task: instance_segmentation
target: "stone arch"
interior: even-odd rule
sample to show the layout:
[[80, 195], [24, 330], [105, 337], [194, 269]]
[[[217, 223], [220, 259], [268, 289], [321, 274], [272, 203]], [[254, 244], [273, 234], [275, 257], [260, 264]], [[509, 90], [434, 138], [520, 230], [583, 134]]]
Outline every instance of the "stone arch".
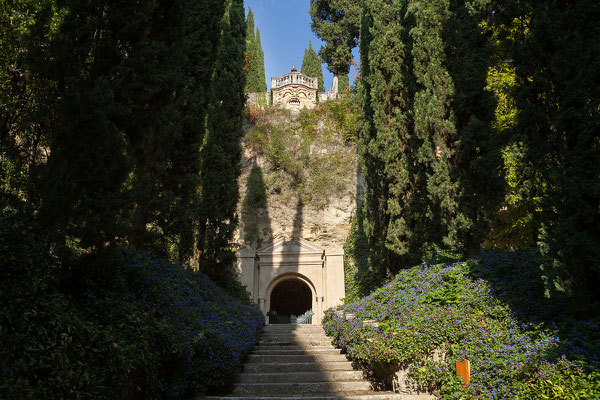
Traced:
[[314, 313], [317, 313], [317, 309], [319, 305], [317, 299], [317, 291], [315, 286], [309, 278], [302, 274], [295, 272], [287, 272], [279, 275], [273, 278], [266, 288], [264, 300], [265, 302], [265, 310], [268, 311], [271, 309], [271, 296], [275, 288], [281, 283], [285, 281], [292, 280], [297, 280], [307, 285], [311, 292], [311, 300], [312, 305], [311, 308]]
[[312, 296], [313, 324], [321, 324], [324, 310], [339, 305], [345, 296], [344, 283], [344, 275], [343, 250], [332, 247], [326, 249], [321, 249], [301, 238], [295, 238], [288, 240], [281, 238], [257, 250], [248, 246], [239, 250], [236, 254], [238, 258], [237, 270], [240, 281], [248, 290], [252, 297], [253, 301], [257, 302], [268, 323], [266, 315], [270, 308], [271, 295], [274, 287], [283, 280], [290, 279], [300, 279], [309, 286]]

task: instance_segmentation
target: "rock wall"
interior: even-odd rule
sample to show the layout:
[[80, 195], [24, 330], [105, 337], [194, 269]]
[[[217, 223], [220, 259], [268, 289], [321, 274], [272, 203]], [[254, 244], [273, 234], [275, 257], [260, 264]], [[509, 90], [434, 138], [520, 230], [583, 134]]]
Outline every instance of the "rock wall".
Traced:
[[[256, 248], [269, 242], [282, 238], [301, 237], [323, 248], [332, 246], [343, 247], [351, 227], [351, 218], [356, 209], [357, 180], [357, 161], [355, 145], [346, 145], [343, 140], [334, 139], [325, 145], [317, 140], [309, 146], [310, 157], [315, 157], [324, 166], [320, 173], [328, 173], [327, 168], [331, 168], [331, 174], [337, 178], [318, 187], [320, 198], [312, 199], [305, 194], [308, 184], [304, 186], [304, 201], [298, 192], [291, 189], [289, 183], [279, 182], [287, 177], [273, 165], [267, 154], [259, 154], [243, 139], [243, 154], [241, 164], [242, 172], [239, 179], [240, 199], [238, 210], [240, 221], [236, 236], [239, 246], [245, 245], [249, 241], [252, 247]], [[252, 173], [258, 174], [262, 185], [261, 191], [267, 195], [261, 200], [261, 194], [252, 194], [249, 182]], [[282, 123], [291, 129], [300, 129], [300, 122], [288, 116], [287, 120], [280, 118], [272, 124]], [[305, 170], [302, 175], [313, 184], [311, 170]], [[317, 122], [318, 130], [327, 129], [327, 120]], [[250, 202], [259, 206], [247, 207], [248, 199], [254, 196], [260, 198]], [[322, 158], [332, 157], [334, 167], [329, 166]], [[290, 148], [297, 140], [287, 144]], [[252, 129], [249, 124], [246, 129]], [[343, 179], [337, 179], [340, 174]], [[323, 193], [329, 194], [324, 198]]]
[[[351, 225], [351, 218], [356, 209], [356, 200], [357, 181], [355, 173], [346, 188], [343, 195], [333, 195], [325, 206], [317, 206], [309, 202], [304, 203], [288, 193], [267, 192], [266, 207], [257, 208], [254, 216], [259, 239], [256, 243], [252, 243], [253, 248], [281, 238], [290, 239], [294, 237], [301, 237], [323, 248], [333, 245], [343, 246], [349, 233]], [[241, 202], [238, 206], [238, 215], [242, 215], [243, 200], [247, 195], [247, 182], [251, 171], [254, 166], [268, 169], [268, 163], [265, 158], [252, 153], [245, 145], [242, 160], [242, 173], [239, 180]], [[242, 219], [235, 237], [240, 245], [245, 244], [244, 233], [244, 228], [248, 223]]]

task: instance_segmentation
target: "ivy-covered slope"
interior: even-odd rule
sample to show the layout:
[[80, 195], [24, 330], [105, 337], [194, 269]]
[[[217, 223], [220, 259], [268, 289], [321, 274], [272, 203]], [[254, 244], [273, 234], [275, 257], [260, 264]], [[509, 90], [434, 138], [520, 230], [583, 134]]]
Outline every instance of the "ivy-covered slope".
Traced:
[[[530, 251], [506, 252], [489, 251], [465, 262], [417, 266], [399, 273], [392, 282], [376, 290], [371, 295], [341, 308], [357, 317], [348, 321], [329, 310], [324, 320], [326, 332], [333, 336], [335, 345], [346, 350], [353, 359], [370, 371], [373, 378], [389, 385], [389, 377], [380, 372], [409, 367], [411, 377], [417, 385], [446, 399], [503, 399], [514, 398], [523, 399], [558, 398], [596, 399], [600, 390], [600, 338], [598, 318], [576, 319], [562, 311], [561, 304], [545, 290], [543, 279], [549, 279], [539, 267], [537, 253]], [[471, 366], [471, 385], [464, 389], [455, 375], [455, 360], [469, 359]], [[380, 328], [362, 328], [362, 320], [379, 320]], [[443, 361], [435, 362], [431, 357], [436, 349], [444, 354]]]

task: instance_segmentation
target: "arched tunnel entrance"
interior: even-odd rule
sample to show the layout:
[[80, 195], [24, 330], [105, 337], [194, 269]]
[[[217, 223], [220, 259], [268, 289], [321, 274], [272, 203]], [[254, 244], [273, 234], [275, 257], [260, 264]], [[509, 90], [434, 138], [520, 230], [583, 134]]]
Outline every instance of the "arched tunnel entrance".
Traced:
[[300, 316], [312, 309], [312, 293], [310, 287], [304, 282], [298, 279], [287, 279], [277, 284], [272, 290], [270, 298], [270, 323], [290, 323], [290, 319], [291, 315]]

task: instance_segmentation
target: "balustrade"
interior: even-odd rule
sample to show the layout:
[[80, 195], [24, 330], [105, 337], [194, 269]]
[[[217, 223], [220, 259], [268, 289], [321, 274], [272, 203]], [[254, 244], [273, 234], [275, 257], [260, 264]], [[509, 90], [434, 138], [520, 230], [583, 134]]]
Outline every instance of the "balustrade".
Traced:
[[301, 84], [306, 86], [312, 89], [317, 89], [318, 84], [317, 82], [317, 78], [312, 78], [297, 72], [293, 72], [282, 76], [278, 78], [272, 78], [272, 89], [279, 88], [289, 84]]

